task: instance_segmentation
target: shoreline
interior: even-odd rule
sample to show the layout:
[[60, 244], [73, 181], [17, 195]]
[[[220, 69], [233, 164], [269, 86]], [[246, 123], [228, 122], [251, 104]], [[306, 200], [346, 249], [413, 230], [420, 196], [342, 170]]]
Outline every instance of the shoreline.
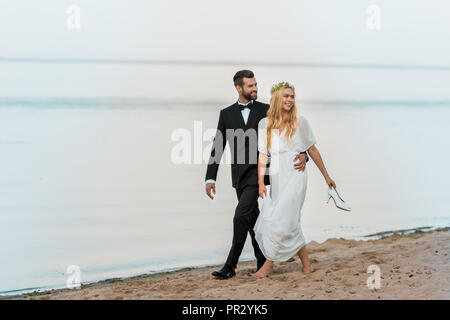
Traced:
[[[31, 299], [277, 299], [365, 299], [384, 299], [381, 295], [371, 297], [374, 293], [383, 291], [383, 287], [377, 290], [369, 290], [360, 278], [367, 279], [370, 275], [366, 271], [368, 264], [380, 265], [382, 282], [386, 281], [383, 271], [405, 292], [423, 286], [430, 286], [434, 287], [430, 292], [417, 295], [401, 292], [395, 295], [407, 299], [429, 299], [433, 296], [437, 299], [450, 299], [450, 283], [448, 276], [450, 269], [448, 252], [450, 241], [450, 227], [438, 228], [427, 231], [421, 231], [430, 227], [415, 228], [381, 232], [367, 236], [378, 237], [378, 239], [352, 240], [341, 238], [331, 238], [321, 243], [310, 241], [307, 245], [309, 257], [316, 268], [314, 273], [305, 276], [300, 270], [302, 266], [298, 257], [292, 258], [286, 262], [275, 263], [275, 272], [265, 279], [259, 280], [252, 279], [249, 275], [255, 271], [255, 260], [240, 261], [236, 270], [237, 276], [228, 280], [216, 280], [210, 273], [223, 265], [217, 265], [194, 267], [187, 267], [175, 270], [120, 278], [112, 278], [81, 285], [81, 289], [55, 289], [0, 296], [0, 300]], [[414, 247], [409, 244], [423, 244], [425, 253], [421, 264], [414, 258]], [[407, 276], [397, 275], [404, 269], [399, 261], [405, 253], [409, 259], [402, 264], [409, 266]], [[438, 264], [442, 270], [427, 262], [425, 255], [439, 256]], [[281, 292], [277, 294], [270, 293], [268, 289], [278, 287]], [[308, 283], [301, 294], [297, 290], [302, 287], [302, 282]], [[422, 278], [421, 285], [408, 283], [419, 279]], [[345, 290], [356, 285], [356, 278], [359, 289]], [[442, 274], [435, 281], [431, 279], [437, 274]], [[386, 245], [392, 246], [392, 250], [386, 250]], [[384, 259], [385, 255], [391, 255], [391, 259]], [[397, 264], [389, 266], [386, 272], [386, 264]], [[252, 287], [257, 290], [249, 294]], [[346, 260], [354, 263], [341, 263]], [[199, 286], [202, 281], [206, 286]], [[344, 291], [338, 294], [340, 288]], [[386, 299], [396, 298], [387, 296]], [[324, 282], [329, 284], [323, 287]], [[442, 252], [442, 257], [437, 253]]]
[[[124, 280], [142, 276], [148, 276], [158, 274], [167, 274], [178, 271], [189, 270], [212, 267], [218, 268], [222, 267], [222, 262], [210, 263], [195, 265], [191, 265], [178, 267], [164, 268], [155, 271], [135, 273], [135, 274], [118, 277], [102, 278], [86, 282], [82, 282], [81, 286], [91, 285], [96, 283], [105, 282], [109, 282], [117, 280]], [[402, 229], [383, 231], [370, 234], [343, 238], [339, 236], [339, 239], [362, 241], [376, 240], [392, 236], [397, 234], [404, 235], [412, 233], [427, 232], [446, 228], [450, 229], [450, 227], [425, 226], [423, 227], [417, 227], [406, 229]], [[66, 289], [66, 285], [61, 285], [37, 287], [16, 289], [15, 290], [5, 291], [7, 293], [0, 293], [0, 300], [8, 299], [8, 297], [21, 296], [32, 294], [32, 295], [47, 292]], [[254, 261], [254, 257], [250, 258], [240, 258], [239, 263], [250, 261]], [[318, 243], [322, 243], [329, 239], [336, 239], [334, 238], [330, 238]]]

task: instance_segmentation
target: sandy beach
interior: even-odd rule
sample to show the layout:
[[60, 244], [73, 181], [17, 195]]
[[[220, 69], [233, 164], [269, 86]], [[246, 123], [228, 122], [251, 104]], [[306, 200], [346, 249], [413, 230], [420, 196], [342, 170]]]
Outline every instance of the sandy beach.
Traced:
[[[417, 231], [411, 234], [395, 234], [376, 240], [364, 240], [329, 239], [321, 243], [312, 241], [307, 244], [310, 258], [316, 271], [310, 274], [302, 274], [301, 263], [298, 257], [289, 261], [275, 264], [274, 273], [264, 279], [253, 279], [250, 275], [255, 269], [256, 261], [240, 262], [236, 270], [237, 276], [227, 280], [217, 280], [210, 273], [222, 266], [198, 268], [190, 268], [172, 272], [118, 279], [112, 279], [82, 286], [78, 289], [66, 289], [32, 293], [2, 298], [15, 299], [173, 299], [296, 299], [450, 299], [450, 267], [449, 262], [450, 232], [448, 227], [426, 232]], [[369, 265], [378, 265], [381, 273], [379, 289], [368, 289], [366, 280], [374, 274], [366, 273]]]

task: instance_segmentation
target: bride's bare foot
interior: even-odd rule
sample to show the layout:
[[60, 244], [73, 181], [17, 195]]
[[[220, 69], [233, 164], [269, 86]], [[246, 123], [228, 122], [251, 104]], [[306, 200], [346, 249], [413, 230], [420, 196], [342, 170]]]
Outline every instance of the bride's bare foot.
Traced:
[[266, 261], [262, 267], [255, 273], [251, 276], [258, 279], [260, 279], [265, 278], [267, 275], [273, 272], [273, 263], [269, 262], [266, 259]]
[[310, 265], [308, 266], [304, 266], [302, 270], [304, 274], [308, 274], [313, 272], [316, 270]]

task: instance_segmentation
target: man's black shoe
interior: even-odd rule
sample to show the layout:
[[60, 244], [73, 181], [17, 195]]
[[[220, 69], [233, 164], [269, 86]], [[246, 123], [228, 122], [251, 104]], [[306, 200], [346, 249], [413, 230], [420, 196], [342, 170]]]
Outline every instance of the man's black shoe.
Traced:
[[228, 279], [236, 275], [235, 271], [231, 268], [224, 266], [223, 268], [217, 271], [212, 272], [212, 275], [218, 278], [223, 279]]

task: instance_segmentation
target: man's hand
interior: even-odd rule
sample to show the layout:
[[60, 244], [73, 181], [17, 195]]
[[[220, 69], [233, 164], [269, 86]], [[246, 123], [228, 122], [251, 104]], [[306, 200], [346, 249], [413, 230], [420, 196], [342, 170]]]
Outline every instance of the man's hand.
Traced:
[[298, 160], [300, 161], [295, 163], [294, 164], [294, 169], [298, 170], [299, 171], [304, 171], [304, 170], [306, 166], [306, 154], [302, 153], [300, 153], [295, 157], [294, 162]]
[[206, 194], [212, 199], [214, 199], [212, 195], [211, 194], [211, 190], [213, 191], [214, 195], [216, 194], [215, 189], [215, 183], [209, 183], [207, 184], [206, 185]]

